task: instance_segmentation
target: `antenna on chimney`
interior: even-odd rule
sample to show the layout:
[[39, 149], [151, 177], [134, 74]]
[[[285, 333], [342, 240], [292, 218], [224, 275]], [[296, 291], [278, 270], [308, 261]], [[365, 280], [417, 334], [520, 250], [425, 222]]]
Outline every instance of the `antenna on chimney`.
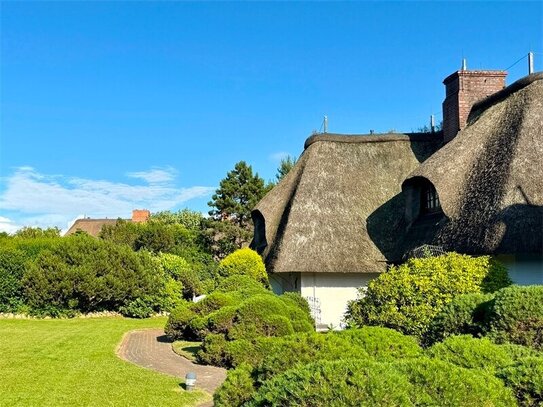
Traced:
[[462, 61], [462, 68], [461, 70], [463, 71], [467, 70], [467, 62], [466, 58], [463, 58]]
[[529, 74], [533, 74], [534, 70], [534, 63], [533, 58], [534, 60], [533, 52], [530, 51], [528, 54], [528, 68]]
[[430, 125], [431, 133], [434, 133], [435, 131], [435, 117], [433, 113], [430, 117]]
[[326, 115], [325, 114], [323, 121], [323, 133], [327, 133], [328, 129], [328, 119]]

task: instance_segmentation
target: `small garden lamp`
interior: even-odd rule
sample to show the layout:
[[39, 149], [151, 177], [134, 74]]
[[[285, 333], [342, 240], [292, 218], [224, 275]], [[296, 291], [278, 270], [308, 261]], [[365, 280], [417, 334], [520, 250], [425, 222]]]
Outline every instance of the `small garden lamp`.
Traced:
[[195, 387], [196, 379], [197, 377], [195, 373], [193, 372], [188, 372], [185, 377], [185, 382], [186, 390], [189, 391], [193, 390]]

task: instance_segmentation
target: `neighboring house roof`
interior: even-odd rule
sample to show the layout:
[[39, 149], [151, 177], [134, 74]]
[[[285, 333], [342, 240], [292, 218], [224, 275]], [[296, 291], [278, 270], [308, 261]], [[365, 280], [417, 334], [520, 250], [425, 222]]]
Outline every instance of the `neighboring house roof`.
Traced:
[[403, 230], [404, 200], [401, 189], [401, 183], [418, 165], [436, 151], [441, 144], [441, 136], [436, 134], [339, 135], [332, 134], [311, 136], [305, 143], [305, 151], [288, 175], [260, 201], [253, 212], [256, 233], [252, 246], [264, 255], [268, 269], [277, 272], [380, 272], [386, 270], [386, 262], [396, 257], [396, 235]]
[[79, 219], [75, 221], [75, 222], [65, 234], [67, 236], [75, 233], [79, 231], [85, 232], [92, 236], [97, 238], [103, 226], [108, 225], [115, 225], [118, 219], [92, 219], [88, 218], [86, 219]]
[[412, 246], [423, 242], [443, 245], [446, 249], [475, 254], [498, 254], [543, 253], [543, 73], [530, 75], [474, 105], [468, 120], [468, 126], [410, 175], [403, 185], [406, 190], [419, 176], [428, 180], [436, 187], [445, 217], [425, 226], [415, 223], [414, 228], [406, 237], [405, 243]]

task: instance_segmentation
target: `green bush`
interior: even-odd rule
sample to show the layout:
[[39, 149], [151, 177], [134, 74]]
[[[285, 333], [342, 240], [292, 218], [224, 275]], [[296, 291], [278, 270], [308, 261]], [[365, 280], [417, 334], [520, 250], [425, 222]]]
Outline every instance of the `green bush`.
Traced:
[[269, 285], [268, 278], [263, 261], [258, 253], [248, 248], [242, 248], [244, 249], [239, 249], [225, 257], [219, 264], [218, 271], [221, 276], [228, 277], [235, 275], [242, 275], [247, 276], [267, 286]]
[[248, 276], [242, 275], [234, 275], [222, 279], [217, 286], [215, 291], [220, 292], [232, 292], [234, 291], [242, 294], [246, 298], [252, 295], [259, 293], [265, 292], [269, 292], [269, 290], [265, 288], [263, 284]]
[[482, 336], [485, 329], [485, 315], [493, 296], [492, 294], [476, 293], [458, 295], [449, 303], [445, 305], [437, 315], [433, 319], [423, 337], [423, 342], [427, 345], [442, 341], [449, 336], [468, 334], [477, 337]]
[[519, 360], [514, 365], [501, 369], [496, 375], [503, 380], [506, 385], [512, 389], [518, 401], [519, 405], [524, 406], [539, 406], [543, 405], [543, 357], [528, 357]]
[[451, 336], [441, 343], [437, 343], [427, 350], [428, 355], [435, 359], [451, 363], [458, 366], [466, 368], [487, 370], [492, 374], [498, 369], [514, 364], [514, 360], [508, 348], [496, 344], [486, 338], [477, 339], [467, 335], [462, 336]]
[[28, 259], [21, 250], [8, 246], [0, 246], [0, 312], [17, 312], [23, 304], [23, 288], [21, 281], [25, 268], [25, 264]]
[[168, 318], [165, 328], [165, 332], [172, 340], [176, 340], [185, 339], [190, 340], [194, 339], [189, 329], [189, 323], [197, 314], [191, 310], [189, 304], [182, 304], [171, 312]]
[[152, 301], [141, 298], [137, 298], [120, 307], [119, 310], [123, 316], [133, 318], [147, 318], [151, 316], [154, 312], [153, 305]]
[[210, 334], [221, 334], [229, 341], [239, 339], [253, 339], [259, 336], [282, 336], [291, 334], [295, 332], [306, 332], [313, 331], [313, 322], [308, 312], [289, 298], [279, 297], [261, 287], [255, 295], [249, 296], [249, 291], [230, 291], [226, 292], [216, 291], [197, 303], [192, 303], [183, 306], [189, 310], [177, 310], [171, 313], [167, 323], [166, 330], [171, 337], [176, 339], [201, 340]]
[[511, 343], [529, 346], [538, 350], [543, 350], [543, 285], [536, 285], [532, 286], [511, 286], [498, 291], [490, 305], [487, 316], [490, 334], [498, 343]]
[[409, 334], [420, 336], [427, 330], [433, 318], [457, 295], [467, 293], [488, 292], [510, 282], [505, 267], [491, 260], [488, 256], [472, 257], [455, 253], [449, 253], [443, 256], [411, 259], [398, 267], [394, 267], [369, 283], [367, 290], [361, 292], [361, 298], [350, 303], [347, 315], [348, 323], [356, 326], [369, 325], [385, 326]]
[[251, 398], [255, 391], [252, 377], [251, 376], [251, 366], [242, 363], [237, 369], [229, 371], [226, 379], [220, 388], [214, 395], [214, 405], [217, 407], [223, 407], [240, 406]]
[[396, 363], [381, 363], [369, 360], [322, 361], [302, 366], [282, 373], [265, 382], [246, 406], [290, 405], [303, 406], [354, 406], [362, 405], [381, 406], [416, 405], [461, 406], [486, 405], [514, 406], [515, 402], [511, 392], [505, 388], [501, 381], [482, 372], [475, 372], [442, 362], [424, 359], [414, 359]]
[[360, 347], [370, 356], [377, 360], [390, 361], [401, 358], [411, 358], [421, 356], [422, 350], [414, 337], [404, 335], [397, 331], [388, 328], [367, 326], [359, 329], [349, 329], [332, 333], [332, 336], [336, 336], [346, 341], [352, 345]]
[[84, 235], [75, 235], [63, 239], [51, 249], [42, 251], [34, 262], [30, 263], [22, 282], [27, 303], [35, 314], [59, 315], [68, 312], [90, 312], [108, 310], [116, 311], [127, 306], [137, 299], [155, 300], [154, 309], [159, 311], [165, 292], [165, 280], [161, 268], [157, 270], [155, 261], [146, 253], [134, 253], [129, 247], [110, 244]]

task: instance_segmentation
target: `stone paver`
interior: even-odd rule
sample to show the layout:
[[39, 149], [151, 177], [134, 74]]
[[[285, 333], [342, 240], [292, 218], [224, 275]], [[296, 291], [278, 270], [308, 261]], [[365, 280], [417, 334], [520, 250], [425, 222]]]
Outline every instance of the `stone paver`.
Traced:
[[118, 356], [123, 359], [143, 367], [184, 379], [188, 372], [196, 372], [197, 378], [196, 388], [200, 388], [212, 393], [222, 384], [226, 377], [226, 370], [218, 367], [199, 365], [193, 363], [187, 359], [176, 354], [172, 349], [171, 342], [160, 329], [135, 330], [126, 334], [117, 352]]

